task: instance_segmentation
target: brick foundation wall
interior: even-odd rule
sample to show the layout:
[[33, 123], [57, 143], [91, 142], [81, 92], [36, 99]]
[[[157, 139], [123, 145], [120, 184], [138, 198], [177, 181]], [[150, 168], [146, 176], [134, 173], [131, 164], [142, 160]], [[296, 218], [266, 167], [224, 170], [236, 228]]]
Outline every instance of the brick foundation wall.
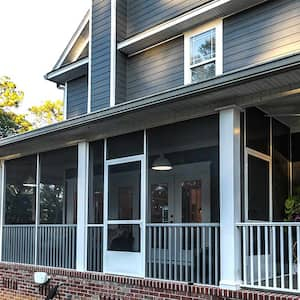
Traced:
[[47, 272], [51, 277], [50, 287], [54, 286], [60, 283], [65, 284], [59, 288], [59, 295], [56, 299], [98, 300], [102, 299], [109, 300], [169, 300], [173, 299], [182, 300], [218, 300], [231, 299], [254, 300], [293, 300], [300, 299], [298, 296], [274, 294], [255, 291], [242, 290], [235, 292], [213, 287], [206, 287], [198, 285], [190, 285], [183, 283], [125, 277], [120, 276], [106, 275], [100, 273], [84, 272], [53, 268], [39, 267], [17, 264], [0, 263], [0, 299], [31, 300], [44, 299], [47, 292], [46, 287], [40, 287], [33, 282], [33, 275], [34, 271]]

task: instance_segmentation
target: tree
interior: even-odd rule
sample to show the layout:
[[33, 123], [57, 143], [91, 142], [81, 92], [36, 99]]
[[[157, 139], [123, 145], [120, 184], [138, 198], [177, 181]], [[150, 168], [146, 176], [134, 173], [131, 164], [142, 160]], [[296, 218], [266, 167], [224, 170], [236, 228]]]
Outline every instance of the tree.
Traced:
[[26, 115], [22, 114], [16, 114], [13, 110], [19, 107], [19, 103], [20, 104], [24, 97], [24, 93], [17, 89], [16, 85], [8, 76], [0, 77], [0, 137], [5, 137], [13, 134], [20, 133], [33, 129], [31, 123], [26, 119]]
[[53, 101], [49, 100], [45, 101], [41, 106], [32, 106], [29, 110], [29, 114], [17, 114], [15, 111], [23, 100], [24, 94], [9, 77], [5, 76], [0, 77], [0, 138], [7, 137], [7, 136], [28, 131], [63, 120], [63, 102], [60, 100]]
[[63, 120], [63, 102], [60, 100], [53, 101], [47, 100], [42, 105], [38, 106], [32, 106], [29, 110], [32, 115], [33, 119], [33, 126], [36, 128], [54, 123], [59, 122]]

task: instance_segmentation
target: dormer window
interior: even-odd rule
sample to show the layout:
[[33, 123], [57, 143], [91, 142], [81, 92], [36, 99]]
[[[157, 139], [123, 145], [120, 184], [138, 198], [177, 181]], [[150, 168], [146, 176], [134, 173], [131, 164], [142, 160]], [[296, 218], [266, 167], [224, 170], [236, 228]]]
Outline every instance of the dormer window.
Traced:
[[195, 83], [212, 78], [223, 73], [222, 61], [222, 39], [222, 20], [205, 25], [185, 33], [184, 37], [185, 41], [185, 84]]

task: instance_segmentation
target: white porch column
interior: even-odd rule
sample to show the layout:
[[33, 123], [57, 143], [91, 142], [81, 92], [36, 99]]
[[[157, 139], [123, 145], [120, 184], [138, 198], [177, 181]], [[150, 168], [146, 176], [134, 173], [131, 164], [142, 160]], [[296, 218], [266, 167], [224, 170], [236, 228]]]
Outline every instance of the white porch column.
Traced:
[[4, 218], [4, 214], [5, 188], [5, 163], [4, 161], [0, 161], [0, 261], [2, 261], [2, 253], [3, 235], [3, 230]]
[[240, 235], [235, 223], [240, 222], [241, 212], [241, 201], [240, 156], [240, 110], [234, 106], [220, 110], [220, 187], [220, 253], [221, 265], [220, 287], [228, 289], [235, 290], [239, 289], [241, 280], [241, 250]]
[[77, 232], [76, 255], [76, 269], [80, 271], [85, 271], [87, 267], [87, 227], [86, 229], [88, 214], [88, 173], [89, 151], [89, 144], [86, 142], [82, 142], [78, 144], [78, 171], [77, 204]]

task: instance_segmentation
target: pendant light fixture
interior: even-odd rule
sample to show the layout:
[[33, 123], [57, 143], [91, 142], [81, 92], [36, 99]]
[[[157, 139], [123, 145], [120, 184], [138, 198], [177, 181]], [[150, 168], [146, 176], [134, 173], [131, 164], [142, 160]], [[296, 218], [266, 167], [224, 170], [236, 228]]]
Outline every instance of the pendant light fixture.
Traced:
[[173, 169], [173, 168], [170, 162], [167, 158], [166, 159], [162, 153], [158, 158], [155, 159], [152, 165], [152, 169], [158, 171], [168, 171]]

